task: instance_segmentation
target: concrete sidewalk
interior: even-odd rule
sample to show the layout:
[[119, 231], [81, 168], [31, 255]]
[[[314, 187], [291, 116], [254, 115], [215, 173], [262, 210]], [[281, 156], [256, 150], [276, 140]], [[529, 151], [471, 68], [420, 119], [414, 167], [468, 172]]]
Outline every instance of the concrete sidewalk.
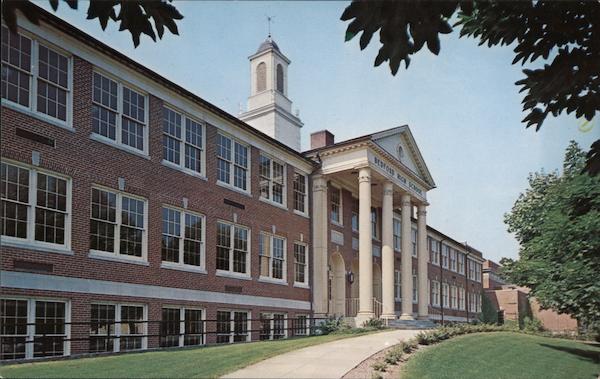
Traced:
[[273, 357], [224, 376], [224, 378], [340, 378], [370, 356], [390, 346], [411, 338], [417, 334], [420, 330], [394, 330], [362, 336], [343, 339], [297, 350]]

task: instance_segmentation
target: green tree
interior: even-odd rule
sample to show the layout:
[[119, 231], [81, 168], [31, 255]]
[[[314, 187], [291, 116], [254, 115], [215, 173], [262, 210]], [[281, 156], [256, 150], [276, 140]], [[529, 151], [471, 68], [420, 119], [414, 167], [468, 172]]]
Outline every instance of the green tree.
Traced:
[[[346, 42], [362, 32], [359, 43], [362, 50], [367, 47], [375, 33], [379, 31], [381, 47], [375, 61], [375, 67], [388, 61], [392, 75], [396, 74], [402, 61], [408, 69], [411, 56], [426, 46], [436, 56], [440, 51], [439, 35], [451, 33], [455, 27], [460, 27], [460, 35], [479, 39], [479, 45], [495, 46], [509, 45], [514, 46], [514, 64], [536, 63], [536, 68], [523, 69], [525, 77], [515, 83], [525, 94], [523, 101], [523, 110], [529, 112], [523, 120], [527, 127], [534, 125], [538, 131], [548, 115], [557, 116], [564, 112], [591, 120], [600, 109], [600, 1], [575, 1], [537, 0], [519, 1], [481, 0], [461, 1], [457, 0], [435, 1], [364, 1], [354, 0], [345, 10], [340, 18], [344, 21], [352, 20], [346, 30]], [[586, 169], [592, 176], [600, 173], [600, 139], [593, 144], [588, 154]], [[452, 26], [448, 21], [455, 16], [458, 21]]]
[[491, 299], [489, 298], [487, 293], [483, 293], [482, 300], [482, 311], [479, 316], [479, 320], [483, 323], [490, 324], [498, 324], [498, 309], [494, 305]]
[[600, 176], [590, 176], [580, 171], [585, 163], [585, 155], [576, 143], [572, 141], [566, 151], [562, 175], [556, 172], [547, 174], [542, 172], [529, 175], [529, 188], [519, 196], [511, 211], [505, 215], [505, 222], [520, 244], [519, 260], [502, 259], [502, 275], [511, 282], [531, 289], [530, 296], [534, 296], [543, 308], [550, 308], [562, 313], [566, 313], [588, 324], [599, 323], [600, 316]]
[[[176, 20], [181, 20], [183, 17], [177, 9], [171, 4], [172, 0], [90, 0], [88, 4], [87, 19], [97, 19], [104, 31], [109, 21], [118, 22], [120, 31], [126, 30], [130, 32], [135, 47], [139, 46], [141, 34], [146, 34], [155, 41], [157, 35], [161, 40], [166, 27], [173, 34], [178, 35]], [[39, 24], [39, 12], [37, 6], [30, 1], [18, 0], [2, 0], [2, 17], [7, 26], [11, 31], [16, 32], [17, 26], [16, 19], [16, 11], [20, 11], [30, 21], [35, 24]], [[63, 0], [71, 9], [78, 9], [79, 0]], [[48, 0], [54, 11], [58, 10], [59, 0]]]

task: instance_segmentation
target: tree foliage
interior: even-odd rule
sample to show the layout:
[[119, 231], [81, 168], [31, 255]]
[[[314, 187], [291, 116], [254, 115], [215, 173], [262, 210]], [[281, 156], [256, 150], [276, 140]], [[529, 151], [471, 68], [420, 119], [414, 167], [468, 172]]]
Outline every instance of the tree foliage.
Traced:
[[[548, 115], [557, 116], [564, 112], [590, 120], [600, 111], [600, 1], [557, 1], [553, 0], [503, 1], [459, 0], [433, 1], [363, 1], [355, 0], [346, 8], [341, 17], [343, 21], [353, 20], [347, 25], [346, 42], [362, 32], [359, 43], [361, 50], [367, 47], [375, 33], [379, 31], [381, 47], [375, 60], [375, 67], [388, 61], [392, 75], [396, 75], [402, 61], [407, 69], [412, 57], [425, 46], [436, 56], [440, 51], [439, 35], [451, 33], [455, 27], [460, 27], [460, 35], [477, 39], [480, 45], [495, 46], [514, 45], [514, 64], [543, 63], [543, 67], [523, 69], [525, 77], [515, 83], [524, 92], [523, 109], [527, 114], [523, 121], [529, 127], [534, 125], [538, 131]], [[600, 173], [600, 140], [592, 145], [585, 168], [592, 176]], [[458, 21], [452, 26], [448, 21], [455, 16]]]
[[[87, 19], [97, 19], [104, 31], [109, 21], [118, 22], [120, 31], [126, 30], [130, 32], [135, 47], [139, 46], [141, 34], [146, 34], [155, 41], [157, 36], [162, 39], [166, 27], [173, 34], [178, 35], [176, 20], [181, 20], [184, 16], [171, 4], [172, 0], [165, 1], [161, 0], [90, 0], [87, 12]], [[37, 8], [31, 1], [17, 0], [3, 0], [2, 17], [11, 31], [16, 32], [16, 10], [21, 11], [33, 24], [39, 24], [39, 17]], [[63, 0], [72, 9], [78, 9], [78, 0]], [[59, 5], [59, 0], [48, 0], [52, 8], [56, 11]]]
[[532, 289], [530, 295], [535, 297], [543, 308], [550, 308], [562, 313], [567, 313], [580, 320], [590, 324], [600, 322], [600, 176], [590, 176], [580, 171], [585, 163], [585, 155], [575, 142], [571, 142], [566, 151], [562, 174], [538, 172], [529, 176], [529, 187], [516, 201], [511, 212], [505, 215], [505, 222], [508, 226], [508, 231], [514, 233], [520, 245], [519, 260], [502, 259], [502, 274], [511, 282]]

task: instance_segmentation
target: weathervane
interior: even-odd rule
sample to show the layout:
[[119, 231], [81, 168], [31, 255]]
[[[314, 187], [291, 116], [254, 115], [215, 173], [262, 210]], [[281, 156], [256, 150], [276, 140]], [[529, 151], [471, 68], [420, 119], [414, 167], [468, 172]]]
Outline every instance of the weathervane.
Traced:
[[271, 23], [275, 23], [274, 22], [273, 18], [276, 16], [266, 16], [268, 25], [268, 37], [271, 38]]

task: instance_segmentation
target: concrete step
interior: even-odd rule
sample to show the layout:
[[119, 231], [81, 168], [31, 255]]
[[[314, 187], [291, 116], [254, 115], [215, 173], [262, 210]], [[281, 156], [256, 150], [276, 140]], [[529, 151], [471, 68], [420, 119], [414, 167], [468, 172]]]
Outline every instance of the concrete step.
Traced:
[[402, 320], [397, 319], [393, 320], [389, 320], [387, 325], [391, 328], [398, 329], [414, 330], [417, 329], [433, 329], [437, 327], [435, 323], [429, 320]]

